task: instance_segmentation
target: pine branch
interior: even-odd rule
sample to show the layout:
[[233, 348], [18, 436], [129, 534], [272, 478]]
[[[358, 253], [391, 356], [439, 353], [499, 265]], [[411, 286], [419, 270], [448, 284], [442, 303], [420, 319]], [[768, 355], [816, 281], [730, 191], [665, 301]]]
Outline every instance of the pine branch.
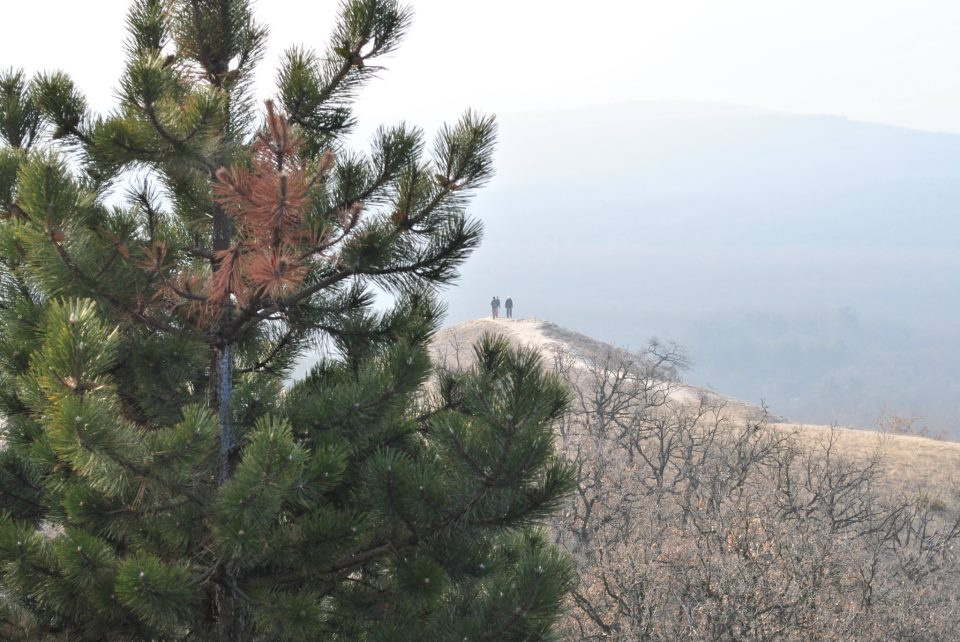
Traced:
[[154, 330], [174, 334], [182, 333], [184, 329], [145, 315], [142, 311], [130, 309], [117, 297], [107, 292], [99, 290], [95, 285], [96, 281], [84, 273], [68, 254], [62, 243], [51, 238], [52, 243], [58, 255], [65, 265], [76, 278], [88, 291], [110, 303], [117, 310], [126, 315]]
[[536, 580], [532, 592], [531, 590], [524, 605], [516, 607], [513, 611], [511, 617], [501, 625], [495, 629], [489, 630], [480, 639], [484, 641], [494, 641], [501, 640], [505, 634], [513, 629], [527, 614], [531, 610], [535, 603], [542, 583], [542, 577], [538, 576]]
[[278, 356], [282, 351], [286, 347], [291, 343], [295, 334], [295, 330], [290, 327], [273, 346], [266, 356], [250, 366], [236, 370], [237, 374], [243, 374], [266, 370], [273, 372], [269, 367], [270, 362]]

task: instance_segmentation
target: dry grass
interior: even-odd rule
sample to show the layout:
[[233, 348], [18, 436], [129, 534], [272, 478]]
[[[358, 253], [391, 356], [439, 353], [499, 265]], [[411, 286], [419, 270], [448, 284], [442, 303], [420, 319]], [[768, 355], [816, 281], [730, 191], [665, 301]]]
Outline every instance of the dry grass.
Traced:
[[[884, 472], [884, 484], [891, 491], [909, 494], [921, 492], [935, 497], [942, 492], [946, 496], [950, 490], [960, 486], [960, 443], [910, 435], [886, 434], [870, 430], [850, 428], [836, 429], [838, 454], [857, 460], [866, 460], [879, 451]], [[802, 442], [806, 441], [812, 444], [829, 438], [831, 427], [818, 425], [799, 425], [783, 423], [773, 423], [772, 428], [793, 431]]]

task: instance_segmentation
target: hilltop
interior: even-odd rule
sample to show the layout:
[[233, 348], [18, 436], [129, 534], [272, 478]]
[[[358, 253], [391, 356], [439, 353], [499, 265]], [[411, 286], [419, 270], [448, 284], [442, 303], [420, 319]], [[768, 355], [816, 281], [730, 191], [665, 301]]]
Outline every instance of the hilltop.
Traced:
[[[960, 479], [960, 443], [935, 439], [914, 435], [882, 433], [865, 427], [845, 426], [834, 434], [838, 451], [845, 456], [863, 461], [882, 451], [880, 484], [888, 489], [906, 492], [934, 492], [955, 487]], [[457, 359], [457, 352], [462, 363], [469, 361], [470, 346], [486, 333], [502, 335], [516, 346], [536, 347], [548, 361], [560, 350], [571, 357], [574, 367], [582, 369], [611, 353], [622, 352], [626, 350], [540, 318], [504, 319], [481, 318], [462, 322], [441, 330], [432, 342], [431, 351], [439, 362], [449, 364]], [[703, 398], [722, 409], [724, 418], [730, 421], [754, 421], [764, 416], [765, 410], [758, 402], [746, 401], [724, 393], [678, 380], [669, 385], [669, 397], [678, 404], [691, 406]], [[830, 438], [832, 426], [806, 423], [797, 423], [779, 415], [775, 407], [766, 410], [766, 420], [771, 429], [795, 434], [800, 441], [813, 445], [820, 445]]]
[[[628, 350], [597, 340], [578, 332], [564, 328], [552, 322], [537, 318], [521, 319], [489, 319], [485, 318], [462, 322], [441, 331], [433, 342], [433, 353], [443, 361], [449, 359], [458, 348], [462, 351], [486, 333], [502, 335], [518, 346], [535, 347], [548, 357], [558, 350], [566, 352], [572, 359], [572, 366], [581, 368], [609, 354]], [[705, 397], [714, 403], [723, 405], [728, 415], [746, 418], [757, 418], [764, 414], [764, 410], [760, 405], [739, 400], [702, 387], [677, 382], [670, 389], [671, 398], [684, 403], [694, 403]], [[773, 417], [778, 421], [784, 421], [782, 417]]]

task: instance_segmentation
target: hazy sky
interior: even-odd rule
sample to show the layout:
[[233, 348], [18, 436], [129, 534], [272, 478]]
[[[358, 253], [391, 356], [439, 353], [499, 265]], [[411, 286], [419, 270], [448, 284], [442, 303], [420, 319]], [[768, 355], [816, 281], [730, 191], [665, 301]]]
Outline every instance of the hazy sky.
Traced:
[[[670, 100], [724, 102], [803, 113], [824, 113], [921, 129], [960, 132], [960, 2], [945, 0], [598, 0], [583, 2], [552, 0], [412, 0], [417, 16], [406, 44], [388, 62], [391, 71], [365, 93], [360, 115], [373, 120], [414, 119], [443, 114], [452, 117], [468, 106], [498, 113], [644, 100]], [[40, 0], [24, 1], [2, 0], [0, 20], [4, 26], [0, 46], [0, 67], [22, 66], [31, 70], [61, 68], [71, 73], [96, 107], [108, 107], [122, 63], [122, 37], [127, 0]], [[272, 30], [271, 49], [264, 65], [261, 88], [268, 96], [279, 53], [292, 42], [322, 47], [330, 30], [336, 0], [260, 0], [256, 10]]]

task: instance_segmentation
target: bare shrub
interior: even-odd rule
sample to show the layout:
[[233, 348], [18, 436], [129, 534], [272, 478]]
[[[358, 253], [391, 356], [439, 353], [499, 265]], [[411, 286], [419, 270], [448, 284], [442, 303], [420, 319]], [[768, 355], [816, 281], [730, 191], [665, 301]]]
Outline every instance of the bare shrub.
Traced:
[[960, 524], [956, 503], [925, 493], [892, 493], [883, 483], [883, 442], [866, 457], [848, 458], [839, 453], [837, 428], [816, 440], [800, 439], [795, 431], [771, 427], [764, 418], [728, 417], [722, 400], [705, 393], [693, 399], [677, 379], [687, 360], [681, 349], [653, 343], [640, 355], [614, 350], [585, 359], [560, 349], [552, 356], [556, 371], [569, 381], [576, 397], [573, 409], [558, 428], [563, 451], [579, 469], [579, 485], [566, 510], [553, 524], [555, 536], [577, 559], [580, 580], [570, 599], [562, 635], [570, 640], [752, 640], [813, 639], [933, 640], [958, 639], [955, 622], [960, 621], [960, 563], [957, 552]]
[[913, 435], [940, 440], [947, 440], [949, 436], [946, 430], [942, 428], [935, 430], [926, 425], [922, 416], [916, 415], [905, 416], [890, 412], [885, 409], [877, 422], [878, 429], [885, 434], [898, 435]]

